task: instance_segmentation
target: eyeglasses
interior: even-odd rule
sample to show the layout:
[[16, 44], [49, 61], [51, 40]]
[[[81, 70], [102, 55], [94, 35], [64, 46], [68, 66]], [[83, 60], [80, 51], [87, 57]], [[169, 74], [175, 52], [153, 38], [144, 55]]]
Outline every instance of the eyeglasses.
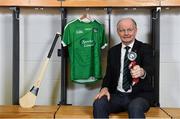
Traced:
[[132, 33], [134, 30], [134, 28], [130, 29], [131, 28], [127, 29], [119, 29], [117, 30], [121, 33]]

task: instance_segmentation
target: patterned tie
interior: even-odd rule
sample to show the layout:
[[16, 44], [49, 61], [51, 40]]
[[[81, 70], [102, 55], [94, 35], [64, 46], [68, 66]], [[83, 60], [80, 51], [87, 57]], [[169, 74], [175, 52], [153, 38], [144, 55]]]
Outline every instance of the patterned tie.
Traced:
[[129, 65], [129, 61], [127, 56], [128, 54], [128, 50], [131, 48], [128, 46], [125, 47], [126, 50], [124, 58], [124, 62], [123, 75], [123, 88], [126, 92], [129, 88], [130, 90], [130, 74]]

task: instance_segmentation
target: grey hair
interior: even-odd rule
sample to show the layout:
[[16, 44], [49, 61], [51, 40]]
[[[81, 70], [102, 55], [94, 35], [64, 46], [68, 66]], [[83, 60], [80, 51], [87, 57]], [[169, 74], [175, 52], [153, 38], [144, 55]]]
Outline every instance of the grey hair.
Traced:
[[135, 20], [131, 18], [124, 18], [120, 20], [119, 20], [117, 24], [117, 29], [119, 25], [123, 20], [131, 20], [136, 28], [137, 28], [137, 24]]

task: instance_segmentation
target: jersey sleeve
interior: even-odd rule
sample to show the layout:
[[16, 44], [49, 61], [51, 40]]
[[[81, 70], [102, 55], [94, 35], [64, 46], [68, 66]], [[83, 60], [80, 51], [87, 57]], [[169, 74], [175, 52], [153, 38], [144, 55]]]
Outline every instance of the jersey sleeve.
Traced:
[[103, 24], [102, 27], [102, 36], [101, 49], [103, 49], [108, 45], [107, 40], [105, 33], [105, 29]]
[[61, 42], [64, 47], [69, 45], [70, 43], [71, 45], [71, 40], [70, 36], [71, 38], [70, 25], [66, 25], [64, 29], [63, 38], [62, 37], [62, 42]]

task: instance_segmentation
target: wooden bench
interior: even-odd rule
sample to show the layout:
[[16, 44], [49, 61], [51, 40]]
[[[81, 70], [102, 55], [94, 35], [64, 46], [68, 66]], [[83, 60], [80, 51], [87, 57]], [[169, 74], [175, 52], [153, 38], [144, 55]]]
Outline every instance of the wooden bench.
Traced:
[[1, 105], [0, 108], [0, 118], [7, 119], [11, 119], [9, 118], [16, 119], [30, 119], [28, 118], [33, 119], [54, 119], [55, 115], [55, 113], [58, 109], [58, 106], [36, 106], [32, 108], [22, 108], [18, 105]]
[[[93, 118], [92, 113], [92, 107], [88, 106], [61, 106], [57, 112], [55, 116], [55, 119], [65, 119], [69, 118], [84, 119], [91, 119]], [[149, 119], [171, 119], [170, 116], [165, 113], [162, 109], [154, 107], [152, 107], [146, 114], [146, 118]], [[128, 118], [128, 114], [126, 112], [122, 112], [124, 113], [112, 114], [110, 115], [110, 119], [126, 119]]]
[[[1, 105], [0, 108], [0, 118], [7, 119], [11, 119], [9, 118], [16, 119], [55, 119], [65, 119], [69, 118], [84, 119], [91, 119], [93, 118], [92, 113], [92, 107], [90, 106], [64, 106], [66, 105], [60, 106], [61, 107], [55, 105], [53, 106], [36, 106], [32, 108], [21, 108], [20, 106], [16, 105]], [[146, 114], [146, 118], [149, 119], [168, 119], [172, 118], [176, 119], [180, 119], [180, 108], [163, 108], [151, 107], [149, 111]], [[122, 112], [122, 113], [115, 114], [111, 114], [110, 117], [110, 119], [126, 119], [128, 118], [128, 114], [126, 112]]]
[[162, 110], [164, 110], [171, 118], [176, 119], [180, 119], [180, 108], [162, 108]]

